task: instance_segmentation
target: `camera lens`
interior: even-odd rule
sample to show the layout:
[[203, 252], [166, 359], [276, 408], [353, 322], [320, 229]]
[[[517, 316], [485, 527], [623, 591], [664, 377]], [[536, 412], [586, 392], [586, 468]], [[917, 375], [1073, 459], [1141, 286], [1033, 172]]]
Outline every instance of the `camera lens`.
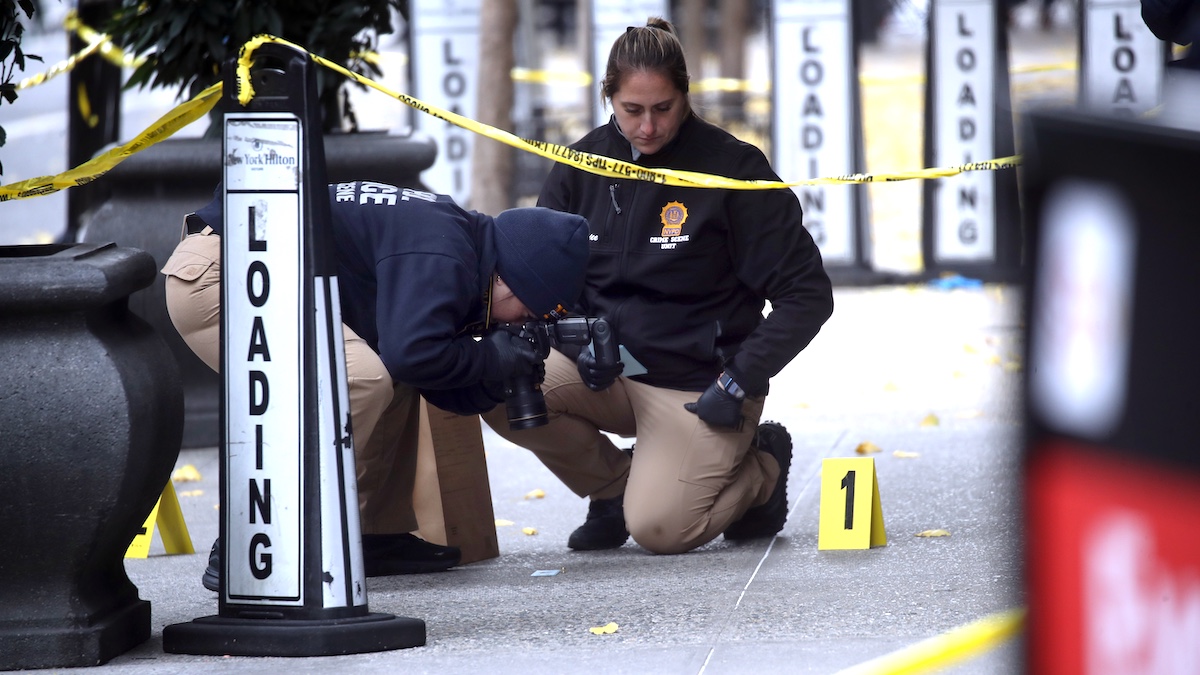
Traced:
[[521, 430], [542, 426], [548, 423], [546, 406], [544, 396], [540, 390], [534, 384], [531, 378], [516, 378], [510, 384], [510, 391], [506, 401], [506, 406], [509, 425], [511, 430]]

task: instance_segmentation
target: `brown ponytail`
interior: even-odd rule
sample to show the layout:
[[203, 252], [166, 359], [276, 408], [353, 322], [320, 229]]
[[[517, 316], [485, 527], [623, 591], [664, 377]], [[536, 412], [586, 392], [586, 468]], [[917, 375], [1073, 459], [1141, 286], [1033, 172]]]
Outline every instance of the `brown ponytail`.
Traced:
[[650, 17], [644, 27], [630, 27], [614, 41], [607, 63], [604, 79], [601, 84], [601, 94], [605, 100], [610, 100], [618, 90], [622, 78], [629, 73], [640, 71], [657, 71], [665, 75], [686, 98], [689, 88], [689, 75], [682, 47], [672, 23], [660, 17]]

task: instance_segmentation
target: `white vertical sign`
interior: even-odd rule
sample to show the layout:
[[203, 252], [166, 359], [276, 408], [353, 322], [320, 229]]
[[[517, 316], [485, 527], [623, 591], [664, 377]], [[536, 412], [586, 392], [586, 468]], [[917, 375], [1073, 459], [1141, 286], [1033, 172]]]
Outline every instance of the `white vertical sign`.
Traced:
[[1142, 21], [1140, 0], [1086, 0], [1081, 45], [1080, 99], [1085, 106], [1096, 111], [1128, 116], [1140, 115], [1161, 103], [1164, 72], [1164, 45]]
[[[476, 118], [478, 78], [481, 0], [412, 0], [411, 7], [413, 78], [415, 96], [422, 101], [472, 119]], [[437, 158], [433, 166], [424, 172], [423, 180], [433, 191], [451, 195], [459, 204], [467, 204], [470, 197], [471, 162], [474, 138], [471, 132], [418, 111], [414, 119], [414, 127], [433, 138], [438, 148]]]
[[225, 121], [225, 169], [222, 306], [225, 315], [224, 356], [226, 461], [224, 465], [227, 536], [223, 543], [228, 569], [221, 571], [227, 600], [243, 604], [304, 605], [300, 572], [304, 547], [302, 521], [303, 476], [302, 341], [304, 335], [300, 286], [303, 246], [301, 219], [302, 124], [291, 112], [226, 114]]
[[[932, 129], [934, 166], [945, 167], [995, 159], [996, 143], [995, 101], [996, 15], [993, 0], [934, 0], [933, 55], [931, 86], [933, 94]], [[995, 184], [990, 171], [975, 171], [940, 179], [935, 183], [934, 226], [935, 237], [933, 249], [936, 262], [986, 262], [994, 259], [996, 251]]]
[[[773, 85], [773, 165], [786, 182], [855, 173], [853, 95], [854, 64], [849, 0], [780, 0], [772, 3]], [[817, 244], [827, 265], [854, 264], [857, 250], [852, 185], [801, 186], [794, 188], [803, 208], [805, 224]]]
[[[653, 17], [670, 18], [668, 0], [590, 0], [592, 27], [592, 66], [594, 101], [594, 127], [607, 123], [611, 111], [600, 92], [610, 51], [615, 40], [626, 31], [627, 27], [644, 27], [648, 18]], [[689, 68], [697, 68], [700, 64], [689, 64]]]

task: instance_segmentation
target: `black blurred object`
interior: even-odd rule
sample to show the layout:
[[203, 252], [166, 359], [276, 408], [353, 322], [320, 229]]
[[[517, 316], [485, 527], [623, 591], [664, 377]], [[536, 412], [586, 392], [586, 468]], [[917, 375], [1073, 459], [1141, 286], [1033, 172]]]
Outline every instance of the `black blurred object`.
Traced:
[[1195, 47], [1196, 40], [1200, 40], [1200, 0], [1141, 0], [1141, 14], [1144, 22], [1154, 35], [1160, 39], [1182, 45], [1190, 45], [1182, 58], [1169, 62], [1167, 66], [1200, 70], [1200, 50]]
[[851, 3], [851, 10], [857, 37], [862, 44], [874, 44], [878, 42], [880, 33], [888, 17], [893, 13], [895, 8], [893, 0], [858, 0]]
[[696, 414], [703, 421], [713, 426], [735, 429], [740, 429], [743, 424], [742, 407], [743, 399], [727, 391], [714, 380], [696, 402], [684, 404], [685, 409]]
[[[502, 331], [527, 341], [542, 361], [548, 356], [551, 348], [563, 345], [592, 345], [598, 369], [608, 370], [620, 363], [617, 342], [610, 325], [605, 318], [583, 317], [568, 317], [553, 322], [540, 320], [531, 321], [520, 324], [506, 323], [498, 325], [495, 330]], [[510, 430], [522, 430], [545, 425], [548, 421], [545, 400], [540, 388], [540, 379], [532, 376], [520, 376], [506, 381], [506, 404]]]
[[1040, 110], [1024, 115], [1022, 198], [1031, 259], [1025, 297], [1023, 392], [1025, 448], [1022, 485], [1026, 602], [1024, 668], [1029, 675], [1089, 672], [1153, 672], [1167, 658], [1175, 672], [1200, 672], [1194, 627], [1182, 631], [1180, 617], [1194, 616], [1200, 544], [1188, 523], [1200, 522], [1200, 457], [1191, 441], [1200, 431], [1200, 398], [1194, 394], [1200, 366], [1194, 338], [1200, 330], [1200, 313], [1188, 309], [1200, 290], [1195, 189], [1200, 132], [1164, 125], [1151, 118], [1123, 118], [1066, 110]]

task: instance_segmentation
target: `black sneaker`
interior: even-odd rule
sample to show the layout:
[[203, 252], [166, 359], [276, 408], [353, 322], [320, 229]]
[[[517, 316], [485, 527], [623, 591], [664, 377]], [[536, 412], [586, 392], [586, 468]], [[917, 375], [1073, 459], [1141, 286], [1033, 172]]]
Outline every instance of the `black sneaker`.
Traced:
[[622, 495], [609, 499], [593, 499], [590, 503], [585, 523], [573, 531], [568, 540], [568, 545], [571, 549], [580, 551], [618, 548], [624, 544], [630, 536], [625, 524]]
[[457, 547], [438, 545], [421, 539], [410, 533], [402, 534], [362, 534], [362, 542], [365, 573], [367, 577], [371, 577], [438, 572], [446, 570], [459, 564], [461, 560], [461, 550]]
[[726, 540], [741, 540], [773, 536], [781, 530], [786, 522], [788, 507], [786, 487], [793, 449], [790, 436], [787, 431], [781, 424], [769, 421], [759, 425], [751, 448], [771, 454], [778, 462], [780, 469], [780, 475], [774, 490], [766, 503], [750, 508], [741, 518], [730, 525], [723, 533]]
[[207, 567], [203, 573], [201, 581], [204, 588], [214, 592], [219, 592], [220, 566], [220, 547], [218, 538], [214, 543], [211, 549]]

